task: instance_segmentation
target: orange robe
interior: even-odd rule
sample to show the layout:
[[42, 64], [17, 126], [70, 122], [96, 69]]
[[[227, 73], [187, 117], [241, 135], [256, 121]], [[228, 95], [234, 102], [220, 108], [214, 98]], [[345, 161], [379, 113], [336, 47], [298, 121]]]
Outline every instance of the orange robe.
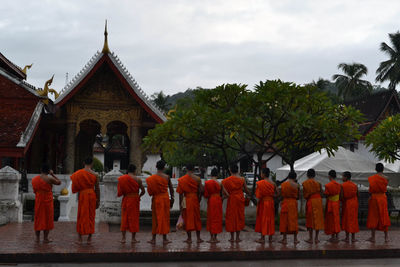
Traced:
[[388, 181], [384, 178], [377, 174], [368, 178], [369, 184], [369, 193], [371, 194], [370, 198], [368, 202], [368, 209], [367, 228], [374, 229], [382, 231], [388, 231], [388, 228], [391, 224], [388, 212], [388, 208], [386, 192], [387, 190]]
[[342, 208], [342, 227], [345, 232], [350, 233], [355, 233], [359, 232], [358, 215], [358, 192], [357, 185], [350, 181], [342, 182], [343, 197]]
[[286, 181], [281, 184], [281, 196], [283, 197], [283, 201], [281, 202], [280, 221], [280, 233], [298, 233], [298, 205], [297, 201], [299, 189], [292, 186], [290, 181]]
[[187, 174], [178, 179], [178, 186], [176, 192], [180, 194], [184, 194], [186, 201], [186, 207], [183, 211], [183, 216], [185, 228], [186, 231], [200, 231], [202, 227], [201, 223], [200, 214], [200, 205], [198, 195], [198, 186], [199, 188], [198, 182]]
[[78, 212], [77, 219], [77, 231], [80, 235], [84, 235], [93, 234], [95, 231], [95, 225], [96, 205], [97, 197], [94, 190], [95, 185], [97, 180], [96, 176], [83, 169], [77, 171], [71, 175], [72, 185], [72, 192], [75, 193], [79, 192]]
[[52, 185], [45, 182], [39, 175], [32, 178], [32, 184], [33, 190], [35, 194], [34, 223], [34, 231], [50, 230], [54, 228], [54, 213], [53, 200]]
[[275, 186], [270, 181], [262, 180], [257, 182], [256, 192], [256, 196], [259, 200], [257, 207], [256, 222], [255, 228], [255, 232], [261, 233], [263, 235], [273, 235], [275, 232], [275, 213], [274, 202]]
[[340, 205], [339, 198], [341, 190], [341, 185], [334, 180], [325, 185], [325, 190], [324, 194], [327, 196], [325, 214], [325, 234], [330, 235], [338, 233], [341, 231], [340, 222]]
[[205, 182], [204, 197], [208, 199], [207, 212], [207, 230], [212, 234], [218, 234], [222, 232], [222, 228], [223, 214], [221, 192], [221, 187], [219, 183], [213, 180], [209, 180]]
[[308, 179], [302, 183], [303, 189], [303, 197], [307, 200], [306, 207], [306, 227], [311, 228], [316, 230], [320, 230], [324, 229], [324, 219], [323, 214], [322, 199], [320, 193], [320, 183], [312, 179]]
[[151, 176], [146, 179], [147, 186], [147, 190], [150, 196], [152, 196], [152, 234], [168, 234], [170, 230], [170, 201], [168, 193], [168, 180], [156, 174]]
[[133, 233], [139, 232], [139, 224], [140, 204], [140, 200], [138, 192], [139, 192], [139, 186], [138, 182], [133, 179], [130, 175], [126, 174], [118, 178], [118, 187], [117, 185], [118, 193], [118, 197], [123, 196], [121, 207], [121, 222], [120, 231], [128, 231]]
[[225, 219], [225, 227], [227, 232], [236, 232], [240, 231], [244, 228], [245, 224], [245, 211], [244, 213], [245, 206], [245, 202], [243, 190], [244, 183], [244, 179], [235, 176], [231, 176], [222, 180], [222, 184], [226, 190], [230, 194], [227, 201], [227, 205]]

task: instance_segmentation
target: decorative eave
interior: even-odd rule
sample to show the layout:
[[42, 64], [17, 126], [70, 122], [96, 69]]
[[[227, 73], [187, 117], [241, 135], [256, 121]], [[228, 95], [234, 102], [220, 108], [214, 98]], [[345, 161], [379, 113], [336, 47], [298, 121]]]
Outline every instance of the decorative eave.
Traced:
[[[66, 101], [62, 101], [69, 96], [74, 90], [87, 76], [93, 69], [100, 60], [104, 57], [108, 58], [112, 63], [121, 75], [132, 90], [131, 94], [132, 93], [137, 96], [140, 103], [145, 110], [155, 115], [158, 122], [165, 122], [166, 118], [163, 112], [159, 108], [154, 105], [150, 99], [141, 88], [114, 52], [108, 53], [104, 53], [97, 51], [97, 52], [82, 69], [61, 91], [60, 96], [53, 102], [57, 105], [62, 105]], [[144, 105], [143, 107], [142, 102]]]
[[0, 60], [4, 62], [8, 67], [10, 70], [11, 71], [15, 73], [13, 74], [17, 76], [21, 79], [26, 79], [26, 73], [24, 73], [22, 69], [18, 66], [5, 57], [1, 52], [0, 55]]
[[21, 135], [19, 142], [15, 147], [24, 148], [28, 147], [32, 137], [33, 137], [34, 133], [36, 130], [41, 117], [42, 112], [44, 105], [43, 101], [38, 101], [38, 102], [27, 126], [25, 130]]

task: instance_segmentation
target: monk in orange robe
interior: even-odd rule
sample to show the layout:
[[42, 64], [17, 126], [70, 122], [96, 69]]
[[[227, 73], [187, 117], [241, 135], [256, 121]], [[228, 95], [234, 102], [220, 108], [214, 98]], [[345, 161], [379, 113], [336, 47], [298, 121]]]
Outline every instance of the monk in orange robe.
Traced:
[[321, 193], [322, 195], [322, 188], [320, 183], [315, 180], [315, 170], [310, 168], [307, 172], [308, 179], [302, 183], [303, 189], [303, 197], [307, 200], [306, 207], [306, 226], [309, 232], [309, 239], [305, 241], [313, 244], [313, 232], [315, 229], [315, 243], [319, 243], [318, 234], [319, 236], [319, 231], [324, 229], [324, 222], [322, 202]]
[[52, 185], [60, 185], [61, 181], [55, 176], [52, 170], [50, 170], [49, 165], [45, 163], [41, 168], [41, 175], [35, 176], [32, 180], [32, 185], [35, 196], [34, 221], [34, 228], [36, 236], [36, 242], [40, 242], [40, 231], [43, 231], [44, 235], [43, 243], [48, 243], [52, 241], [48, 237], [49, 233], [54, 227], [54, 213], [53, 200]]
[[269, 235], [269, 242], [272, 242], [272, 238], [275, 232], [275, 214], [274, 199], [277, 195], [276, 184], [269, 178], [270, 172], [269, 168], [265, 168], [261, 170], [261, 180], [257, 182], [256, 189], [256, 198], [258, 199], [256, 220], [255, 231], [261, 234], [261, 238], [255, 241], [261, 243], [265, 243], [265, 235]]
[[324, 193], [327, 199], [326, 201], [325, 218], [325, 234], [332, 236], [328, 241], [333, 242], [339, 242], [338, 234], [341, 230], [340, 223], [340, 202], [339, 202], [341, 191], [341, 185], [336, 182], [336, 171], [330, 170], [328, 174], [330, 182], [325, 185], [325, 189]]
[[[137, 243], [141, 241], [136, 240], [136, 234], [139, 230], [140, 201], [140, 199], [145, 193], [145, 189], [142, 183], [142, 180], [135, 175], [136, 166], [131, 163], [128, 167], [128, 174], [122, 176], [118, 178], [118, 183], [117, 187], [118, 191], [118, 197], [123, 196], [121, 207], [121, 224], [120, 228], [122, 235], [121, 243], [126, 243], [126, 231], [130, 231], [132, 235], [131, 243]], [[139, 187], [141, 191], [139, 196]]]
[[388, 181], [386, 177], [383, 174], [384, 167], [382, 163], [377, 163], [376, 168], [377, 174], [374, 175], [368, 178], [369, 184], [369, 188], [370, 198], [368, 203], [368, 207], [367, 228], [371, 229], [371, 238], [367, 240], [375, 243], [375, 230], [383, 231], [385, 236], [385, 242], [388, 242], [388, 228], [391, 224], [390, 219], [388, 212], [387, 196], [386, 196]]
[[209, 243], [218, 243], [217, 234], [221, 233], [222, 231], [223, 211], [221, 193], [224, 192], [224, 195], [228, 196], [229, 195], [224, 188], [218, 181], [218, 170], [214, 167], [211, 172], [211, 179], [205, 182], [204, 191], [204, 197], [208, 199], [207, 206], [207, 229], [210, 233], [210, 238]]
[[[201, 223], [200, 214], [200, 202], [203, 188], [200, 177], [194, 175], [194, 166], [190, 164], [186, 166], [187, 174], [178, 179], [178, 186], [176, 191], [179, 195], [180, 210], [183, 217], [184, 222], [184, 226], [187, 233], [187, 239], [184, 241], [187, 243], [192, 243], [191, 232], [196, 230], [197, 239], [197, 243], [200, 243], [204, 241], [200, 238], [200, 232], [202, 227]], [[183, 201], [185, 202], [183, 206]]]
[[[246, 185], [244, 178], [238, 175], [238, 166], [234, 164], [230, 166], [230, 170], [231, 176], [226, 178], [221, 182], [226, 191], [229, 195], [228, 198], [226, 211], [225, 218], [225, 227], [227, 232], [230, 232], [231, 235], [230, 242], [240, 242], [240, 231], [244, 228], [245, 224], [245, 200], [243, 192], [244, 192], [248, 195], [250, 195], [249, 191]], [[233, 238], [236, 232], [236, 240]]]
[[287, 234], [294, 234], [294, 244], [300, 243], [297, 238], [298, 230], [298, 205], [297, 200], [299, 199], [300, 191], [300, 186], [296, 181], [297, 175], [295, 171], [290, 171], [287, 180], [281, 184], [280, 194], [283, 199], [281, 203], [280, 220], [280, 231], [283, 236], [282, 240], [280, 242], [283, 244], [287, 244]]
[[75, 172], [71, 175], [72, 187], [72, 193], [79, 193], [78, 211], [77, 220], [78, 244], [82, 243], [82, 235], [88, 235], [87, 242], [89, 245], [91, 242], [92, 235], [95, 231], [95, 220], [96, 210], [99, 206], [100, 202], [100, 195], [99, 182], [98, 175], [91, 169], [93, 164], [93, 158], [87, 158], [84, 162], [84, 168]]
[[[148, 242], [152, 244], [156, 244], [156, 235], [158, 234], [163, 235], [163, 244], [167, 244], [171, 242], [167, 239], [167, 235], [170, 230], [170, 208], [172, 208], [174, 201], [174, 191], [169, 176], [164, 173], [165, 165], [165, 161], [161, 160], [156, 163], [157, 173], [151, 176], [146, 179], [148, 195], [152, 196], [152, 239]], [[172, 198], [169, 198], [168, 193], [169, 188], [170, 196]]]
[[352, 237], [351, 241], [356, 243], [355, 233], [359, 232], [358, 215], [358, 188], [356, 184], [351, 181], [351, 173], [347, 171], [342, 174], [343, 179], [342, 188], [341, 198], [342, 202], [342, 228], [346, 233], [346, 238], [342, 241], [349, 242], [349, 234], [351, 233]]

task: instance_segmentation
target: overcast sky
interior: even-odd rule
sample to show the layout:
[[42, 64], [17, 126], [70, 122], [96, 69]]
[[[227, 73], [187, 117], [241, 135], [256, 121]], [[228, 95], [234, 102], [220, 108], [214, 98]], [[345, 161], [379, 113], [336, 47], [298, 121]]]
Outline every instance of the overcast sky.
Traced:
[[42, 88], [45, 81], [55, 74], [53, 86], [58, 92], [64, 86], [68, 71], [70, 80], [103, 45], [104, 20], [108, 19], [109, 45], [148, 95], [161, 90], [170, 94], [199, 86], [209, 88], [225, 83], [244, 83], [252, 87], [261, 80], [274, 79], [304, 83], [321, 78], [330, 79], [333, 74], [338, 73], [337, 64], [357, 62], [367, 65], [369, 71], [367, 79], [374, 83], [376, 67], [386, 56], [379, 51], [379, 43], [388, 41], [388, 34], [399, 30], [400, 1], [348, 1], [317, 1], [215, 0], [105, 1], [23, 1], [2, 1], [0, 8], [0, 52], [21, 67], [34, 62], [33, 68], [28, 71], [28, 82]]

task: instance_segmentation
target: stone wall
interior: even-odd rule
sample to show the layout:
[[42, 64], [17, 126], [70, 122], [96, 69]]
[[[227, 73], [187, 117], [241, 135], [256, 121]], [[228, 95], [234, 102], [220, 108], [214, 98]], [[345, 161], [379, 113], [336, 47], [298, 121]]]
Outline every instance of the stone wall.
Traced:
[[0, 169], [0, 225], [5, 224], [9, 222], [22, 222], [22, 214], [23, 208], [20, 200], [19, 189], [19, 183], [21, 176], [19, 172], [8, 166]]

